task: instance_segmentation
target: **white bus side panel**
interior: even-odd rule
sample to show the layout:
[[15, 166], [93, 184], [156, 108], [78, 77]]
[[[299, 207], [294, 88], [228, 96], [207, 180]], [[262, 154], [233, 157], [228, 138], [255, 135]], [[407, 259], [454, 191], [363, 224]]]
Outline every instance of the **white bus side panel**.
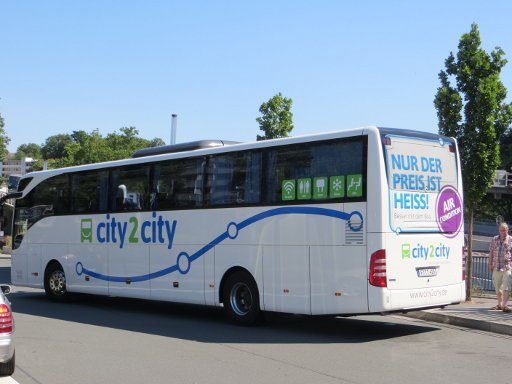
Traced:
[[[322, 264], [337, 265], [331, 276], [315, 276], [315, 284], [327, 284], [337, 288], [340, 278], [357, 278], [349, 275], [356, 266], [364, 266], [366, 260], [358, 247], [365, 248], [366, 234], [366, 203], [324, 204], [300, 206], [287, 206], [283, 209], [268, 207], [210, 210], [205, 221], [205, 210], [132, 214], [119, 213], [77, 216], [70, 223], [67, 216], [46, 218], [33, 225], [13, 259], [14, 279], [24, 286], [32, 272], [39, 272], [29, 284], [42, 288], [44, 269], [50, 259], [57, 259], [64, 268], [70, 291], [196, 303], [219, 304], [220, 283], [226, 271], [233, 267], [241, 267], [248, 270], [255, 279], [260, 291], [261, 307], [267, 310], [302, 313], [312, 313], [311, 303], [310, 266], [316, 267]], [[163, 242], [153, 236], [150, 244], [144, 244], [141, 230], [145, 228], [145, 238], [152, 235], [152, 224], [160, 220], [160, 215], [172, 229], [175, 221], [175, 233], [170, 237], [165, 230]], [[346, 312], [342, 307], [328, 308], [330, 298], [325, 297], [317, 310], [322, 313]], [[115, 239], [108, 229], [126, 228], [123, 242], [118, 230]], [[33, 251], [30, 259], [39, 264], [31, 269], [23, 255]], [[335, 247], [337, 251], [311, 251], [312, 247]], [[344, 281], [340, 289], [347, 294], [350, 283]], [[351, 290], [350, 295], [360, 295], [360, 286]], [[50, 240], [46, 234], [49, 226], [55, 234]], [[359, 298], [366, 307], [366, 293]], [[357, 277], [367, 281], [367, 272]], [[135, 241], [131, 241], [131, 234], [136, 235]]]
[[[109, 294], [113, 296], [125, 296], [139, 298], [149, 298], [149, 280], [144, 278], [141, 282], [136, 280], [140, 277], [149, 275], [149, 246], [143, 245], [144, 246], [133, 245], [129, 253], [115, 245], [109, 245], [108, 269], [109, 274], [113, 279], [108, 282], [109, 290]], [[122, 277], [123, 281], [113, 281], [114, 278]]]
[[[47, 249], [47, 244], [43, 244], [37, 247], [30, 247], [27, 253], [27, 277], [28, 285], [32, 287], [42, 287], [42, 283], [44, 275], [44, 271], [42, 268], [42, 262], [41, 258], [43, 253], [43, 249]], [[58, 257], [58, 255], [54, 255], [54, 257]]]
[[363, 313], [369, 311], [366, 299], [367, 293], [367, 275], [366, 246], [312, 246], [310, 250], [311, 256], [311, 313], [315, 315], [345, 313]]
[[26, 252], [28, 252], [27, 248], [17, 250], [15, 256], [11, 256], [11, 284], [19, 286], [28, 286], [27, 260], [28, 260]]
[[205, 305], [219, 305], [219, 301], [218, 288], [216, 285], [215, 272], [215, 267], [216, 249], [213, 249], [206, 254], [204, 258], [204, 277], [203, 281], [204, 301]]
[[266, 310], [284, 312], [307, 314], [311, 314], [310, 303], [309, 255], [309, 247], [303, 246], [263, 246], [264, 301]]
[[[179, 302], [199, 304], [205, 304], [205, 293], [204, 280], [205, 282], [204, 267], [205, 263], [212, 263], [214, 251], [210, 250], [199, 259], [188, 265], [187, 259], [182, 256], [180, 266], [186, 274], [176, 271], [170, 274], [166, 274], [160, 277], [155, 277], [149, 280], [151, 295], [151, 299], [165, 300]], [[153, 245], [150, 251], [150, 270], [151, 274], [164, 270], [176, 262], [176, 251], [169, 250], [167, 246]], [[175, 248], [189, 253], [193, 250], [199, 249], [203, 245], [187, 245], [175, 244]]]
[[92, 272], [97, 274], [108, 275], [108, 249], [106, 246], [97, 244], [69, 244], [69, 255], [68, 262], [70, 273], [66, 273], [66, 283], [69, 290], [86, 293], [108, 295], [108, 283], [103, 280], [95, 279], [88, 277], [86, 281], [87, 275], [78, 275], [76, 272], [76, 264], [80, 261], [89, 268]]
[[[366, 202], [336, 205], [337, 211], [346, 213], [359, 212], [353, 217], [350, 226], [347, 221], [324, 216], [290, 215], [268, 223], [263, 233], [269, 235], [261, 239], [262, 243], [277, 244], [273, 246], [264, 246], [263, 251], [264, 300], [265, 310], [306, 314], [349, 313], [352, 307], [356, 307], [363, 312], [367, 311], [367, 292], [366, 288], [367, 276], [366, 263]], [[333, 267], [327, 274], [322, 272], [323, 265]], [[343, 292], [346, 296], [341, 299], [335, 292]], [[363, 218], [362, 227], [359, 217]], [[361, 230], [354, 231], [354, 227]]]

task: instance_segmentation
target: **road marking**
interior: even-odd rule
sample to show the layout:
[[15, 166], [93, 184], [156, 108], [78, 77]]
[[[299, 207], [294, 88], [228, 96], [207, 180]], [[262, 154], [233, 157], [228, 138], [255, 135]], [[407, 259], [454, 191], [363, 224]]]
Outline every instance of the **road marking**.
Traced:
[[0, 380], [0, 384], [19, 384], [18, 382], [11, 377], [1, 377]]

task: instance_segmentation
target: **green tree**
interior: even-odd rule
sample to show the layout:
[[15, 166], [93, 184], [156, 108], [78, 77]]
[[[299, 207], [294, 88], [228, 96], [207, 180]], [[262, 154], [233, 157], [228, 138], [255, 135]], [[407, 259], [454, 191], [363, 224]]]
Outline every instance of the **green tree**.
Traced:
[[264, 136], [257, 135], [257, 140], [263, 140], [283, 137], [287, 137], [293, 128], [293, 115], [291, 111], [293, 100], [290, 98], [283, 97], [281, 93], [279, 93], [267, 101], [262, 103], [258, 111], [263, 115], [255, 119], [260, 124], [260, 130], [264, 132]]
[[7, 135], [5, 130], [4, 129], [4, 120], [2, 116], [0, 114], [0, 159], [4, 159], [7, 155], [8, 151], [7, 147], [10, 142], [10, 138]]
[[474, 212], [486, 193], [500, 161], [500, 139], [512, 121], [512, 105], [504, 103], [507, 93], [506, 89], [500, 80], [501, 70], [507, 62], [504, 58], [504, 51], [497, 46], [490, 55], [481, 48], [480, 33], [476, 24], [472, 24], [470, 32], [462, 35], [458, 47], [458, 52], [456, 56], [451, 52], [445, 63], [445, 69], [439, 73], [440, 84], [434, 102], [439, 122], [439, 133], [454, 137], [458, 140], [461, 159], [466, 216], [468, 221], [468, 255], [466, 261], [467, 274], [466, 285], [466, 300], [471, 301], [472, 277], [472, 239]]
[[44, 159], [59, 159], [67, 157], [66, 146], [74, 141], [70, 134], [58, 134], [48, 137], [43, 145], [42, 144], [41, 152]]
[[[71, 133], [71, 138], [73, 142], [81, 144], [85, 143], [88, 138], [89, 138], [89, 134], [85, 131], [82, 130], [78, 131], [73, 131], [72, 135]], [[99, 130], [97, 129], [92, 132], [99, 132]]]
[[54, 165], [65, 166], [79, 165], [123, 159], [131, 157], [134, 152], [140, 149], [149, 147], [157, 144], [161, 145], [165, 144], [162, 139], [156, 138], [152, 140], [148, 140], [138, 137], [138, 130], [134, 127], [122, 127], [119, 132], [110, 133], [105, 138], [100, 134], [98, 128], [89, 134], [83, 131], [76, 131], [71, 135], [72, 141], [67, 143], [64, 149], [66, 156], [60, 159], [57, 159]]
[[121, 134], [117, 133], [112, 133], [107, 135], [106, 140], [108, 146], [111, 150], [115, 159], [122, 159], [131, 157], [134, 152], [140, 149], [150, 147], [150, 143], [149, 141], [138, 136], [139, 132], [135, 127], [131, 126], [132, 127], [124, 127], [120, 128]]
[[164, 139], [159, 138], [155, 138], [149, 141], [149, 146], [147, 147], [152, 147], [163, 146], [167, 144], [162, 140]]
[[30, 157], [34, 159], [40, 159], [42, 155], [41, 154], [41, 146], [37, 144], [33, 143], [29, 143], [27, 144], [23, 144], [18, 147], [15, 156], [16, 159], [20, 159], [24, 157]]
[[[133, 127], [122, 127], [118, 132], [110, 133], [104, 138], [97, 129], [89, 133], [82, 131], [75, 131], [71, 134], [60, 134], [49, 137], [41, 149], [43, 159], [48, 160], [47, 164], [49, 169], [62, 167], [95, 163], [123, 159], [131, 157], [134, 152], [140, 149], [160, 145], [165, 145], [165, 142], [159, 138], [155, 138], [151, 140], [140, 138], [138, 130]], [[36, 161], [34, 167], [35, 171], [43, 168], [43, 161]]]
[[500, 154], [501, 158], [500, 169], [507, 170], [508, 172], [512, 172], [512, 131], [508, 130], [502, 137], [500, 141]]
[[108, 146], [106, 141], [99, 132], [98, 128], [89, 134], [81, 130], [79, 136], [75, 135], [75, 140], [72, 142], [67, 144], [65, 149], [67, 154], [65, 160], [65, 164], [60, 165], [71, 166], [95, 163], [107, 161], [116, 159], [112, 151]]
[[49, 159], [45, 160], [41, 159], [35, 160], [32, 166], [32, 170], [35, 171], [39, 171], [43, 170], [45, 162], [46, 162], [46, 169], [52, 169], [61, 168], [67, 166], [68, 166], [68, 164], [65, 158], [60, 158], [62, 159]]

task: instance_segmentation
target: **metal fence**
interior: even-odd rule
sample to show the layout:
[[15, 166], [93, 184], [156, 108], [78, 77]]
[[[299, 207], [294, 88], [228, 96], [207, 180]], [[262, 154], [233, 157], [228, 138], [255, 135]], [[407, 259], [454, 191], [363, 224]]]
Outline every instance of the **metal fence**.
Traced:
[[477, 255], [473, 254], [472, 261], [473, 259], [473, 270], [472, 285], [474, 289], [481, 289], [485, 291], [494, 291], [494, 286], [492, 282], [492, 273], [489, 269], [488, 262], [488, 255]]

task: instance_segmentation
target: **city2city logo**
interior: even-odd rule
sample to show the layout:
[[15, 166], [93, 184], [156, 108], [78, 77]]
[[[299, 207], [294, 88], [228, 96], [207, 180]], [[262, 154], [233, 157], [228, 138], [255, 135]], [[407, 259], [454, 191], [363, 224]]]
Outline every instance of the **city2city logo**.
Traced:
[[167, 244], [168, 249], [172, 248], [174, 238], [176, 230], [177, 221], [166, 220], [164, 217], [153, 212], [150, 220], [142, 220], [135, 216], [130, 217], [126, 220], [121, 220], [114, 215], [106, 214], [105, 220], [101, 220], [94, 225], [91, 218], [81, 219], [80, 238], [82, 243], [92, 243], [96, 240], [99, 243], [115, 244], [122, 249], [126, 242], [130, 244], [137, 244], [141, 242], [147, 244], [151, 243], [156, 244]]
[[346, 190], [346, 197], [361, 197], [363, 193], [362, 184], [362, 174], [348, 175], [346, 184], [347, 188], [345, 190], [345, 176], [318, 177], [312, 178], [289, 179], [282, 181], [282, 201], [317, 199], [338, 198], [344, 198]]
[[92, 231], [93, 233], [92, 226], [92, 219], [82, 219], [81, 222], [81, 241], [82, 243], [87, 242], [91, 243], [93, 242]]
[[437, 246], [431, 245], [423, 245], [419, 243], [416, 245], [411, 247], [411, 244], [402, 244], [402, 259], [419, 259], [426, 260], [429, 258], [437, 258], [448, 259], [450, 255], [450, 247], [445, 245], [441, 243]]

